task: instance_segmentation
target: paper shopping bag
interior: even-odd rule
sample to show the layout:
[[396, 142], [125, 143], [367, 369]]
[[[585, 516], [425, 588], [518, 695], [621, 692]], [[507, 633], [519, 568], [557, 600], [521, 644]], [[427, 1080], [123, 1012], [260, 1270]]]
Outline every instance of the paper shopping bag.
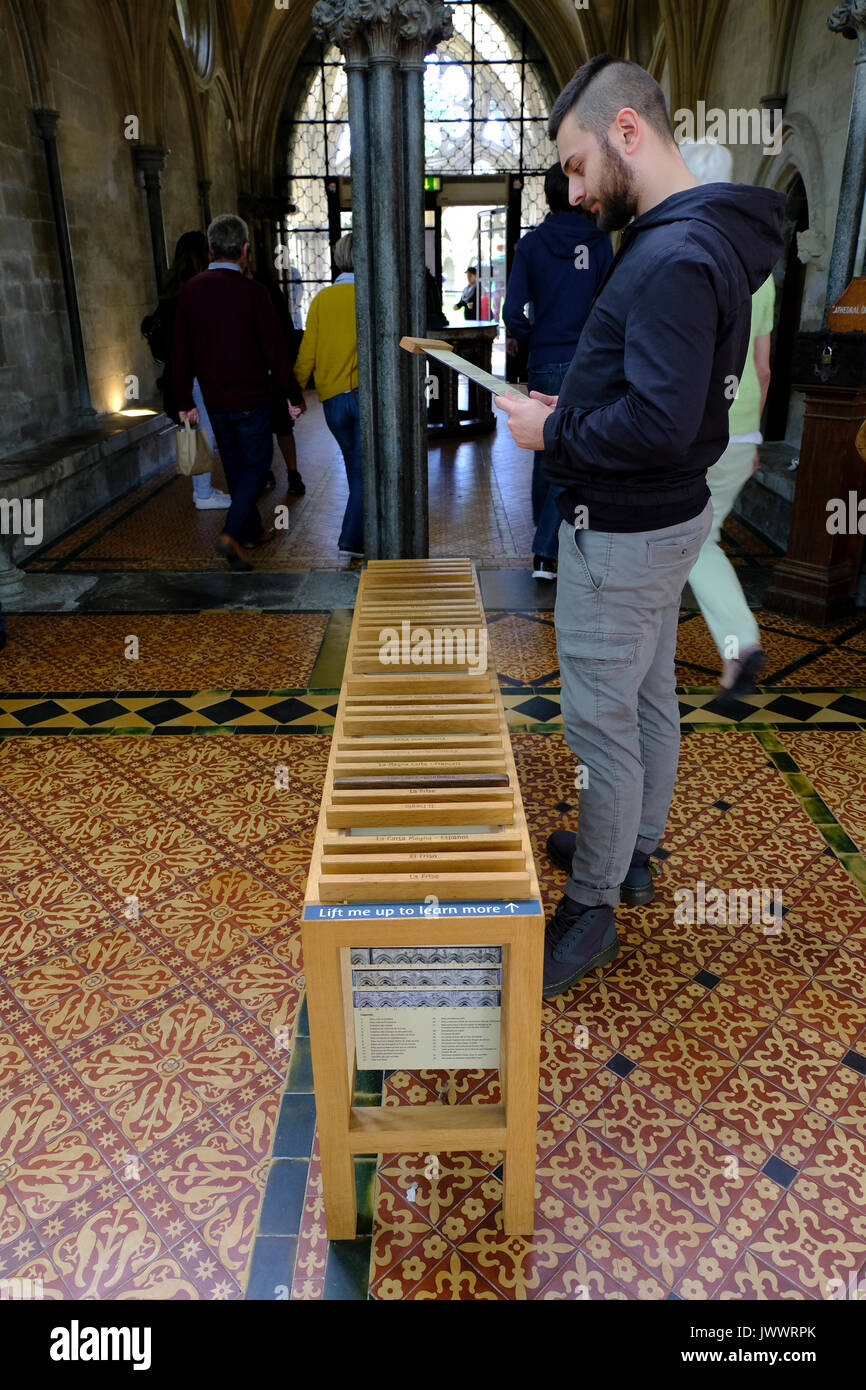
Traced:
[[187, 419], [178, 429], [176, 436], [176, 458], [178, 471], [183, 475], [190, 476], [210, 472], [212, 468], [213, 458], [209, 443], [203, 430], [199, 429], [194, 430]]

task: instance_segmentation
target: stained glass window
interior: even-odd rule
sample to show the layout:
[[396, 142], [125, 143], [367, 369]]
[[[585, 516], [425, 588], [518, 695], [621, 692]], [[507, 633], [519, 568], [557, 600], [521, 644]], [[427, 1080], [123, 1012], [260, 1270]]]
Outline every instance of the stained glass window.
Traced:
[[[487, 175], [521, 173], [524, 177], [522, 223], [525, 228], [536, 226], [544, 214], [543, 175], [555, 157], [555, 147], [546, 134], [547, 116], [558, 92], [550, 68], [535, 39], [507, 3], [451, 0], [454, 34], [427, 57], [425, 76], [425, 173], [434, 174]], [[313, 295], [331, 280], [326, 179], [351, 175], [347, 83], [340, 49], [313, 43], [296, 71], [292, 125], [288, 141], [289, 194], [299, 210], [287, 220], [284, 235], [292, 267], [300, 271], [300, 307], [304, 319]], [[344, 211], [339, 218], [342, 231], [348, 230], [352, 220]]]

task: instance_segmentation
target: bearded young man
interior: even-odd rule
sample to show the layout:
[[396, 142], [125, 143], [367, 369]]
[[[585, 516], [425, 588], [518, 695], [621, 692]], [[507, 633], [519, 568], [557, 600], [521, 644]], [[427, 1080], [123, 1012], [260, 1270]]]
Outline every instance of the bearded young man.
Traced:
[[679, 155], [662, 90], [644, 68], [605, 54], [581, 67], [555, 103], [548, 129], [570, 183], [570, 201], [597, 215], [600, 230], [625, 229], [620, 249], [594, 302], [559, 396], [496, 397], [519, 447], [546, 451], [546, 475], [565, 490], [560, 494], [559, 574], [555, 613], [565, 738], [582, 765], [578, 834], [557, 831], [548, 839], [549, 856], [569, 873], [563, 897], [546, 928], [543, 994], [548, 998], [569, 989], [582, 975], [615, 959], [619, 946], [613, 907], [648, 902], [654, 896], [648, 859], [663, 834], [676, 780], [680, 733], [674, 678], [680, 593], [711, 526], [712, 513], [705, 474], [728, 444], [728, 410], [749, 344], [752, 293], [765, 281], [782, 251], [783, 195], [763, 188], [725, 184], [700, 186]]

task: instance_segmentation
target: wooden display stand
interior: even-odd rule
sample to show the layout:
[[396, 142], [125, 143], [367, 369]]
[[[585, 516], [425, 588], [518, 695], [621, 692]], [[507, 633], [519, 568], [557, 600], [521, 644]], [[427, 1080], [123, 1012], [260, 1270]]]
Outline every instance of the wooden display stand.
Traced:
[[[544, 917], [498, 681], [476, 658], [486, 627], [477, 578], [469, 560], [371, 561], [361, 577], [306, 892], [302, 938], [327, 1233], [331, 1240], [353, 1239], [357, 1230], [353, 1154], [490, 1150], [504, 1152], [504, 1225], [507, 1233], [531, 1233], [533, 1222]], [[353, 1107], [355, 1056], [350, 947], [502, 946], [500, 1074], [502, 1104]], [[437, 664], [414, 665], [410, 646], [420, 631], [473, 635], [474, 661], [456, 644], [443, 643]], [[400, 633], [404, 643], [393, 664], [382, 664], [382, 633], [386, 628]], [[419, 915], [434, 894], [442, 915]], [[413, 913], [401, 920], [400, 904]]]

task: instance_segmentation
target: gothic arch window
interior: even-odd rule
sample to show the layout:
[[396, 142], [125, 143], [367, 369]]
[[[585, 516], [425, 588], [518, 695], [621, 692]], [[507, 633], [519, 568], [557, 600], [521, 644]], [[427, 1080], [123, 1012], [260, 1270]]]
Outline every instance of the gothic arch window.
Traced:
[[207, 82], [212, 74], [214, 58], [214, 27], [213, 0], [175, 0], [175, 7], [182, 38], [188, 53], [192, 67], [200, 81]]
[[[427, 57], [425, 77], [425, 172], [430, 175], [520, 175], [523, 181], [522, 222], [527, 229], [536, 225], [544, 215], [543, 176], [556, 154], [546, 131], [548, 114], [558, 90], [547, 60], [536, 40], [507, 3], [483, 3], [479, 0], [451, 0], [454, 34]], [[351, 224], [351, 216], [335, 207], [335, 179], [351, 175], [351, 145], [348, 118], [347, 82], [340, 49], [311, 43], [298, 66], [286, 108], [285, 149], [289, 194], [299, 210], [287, 221], [285, 230], [297, 302], [303, 316], [315, 292], [330, 281], [330, 242]]]

